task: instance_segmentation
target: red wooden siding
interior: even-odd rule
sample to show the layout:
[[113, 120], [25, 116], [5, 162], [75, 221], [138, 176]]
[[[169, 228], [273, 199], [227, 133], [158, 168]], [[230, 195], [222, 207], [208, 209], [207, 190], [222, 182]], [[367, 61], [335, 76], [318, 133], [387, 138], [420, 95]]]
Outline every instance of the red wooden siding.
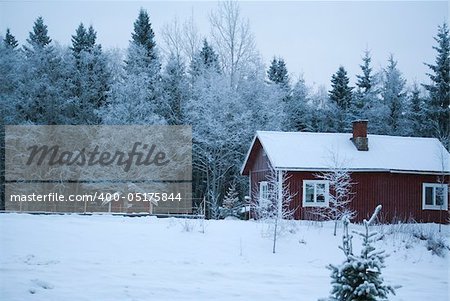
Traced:
[[[447, 211], [431, 210], [422, 210], [422, 183], [437, 183], [437, 176], [433, 175], [402, 174], [396, 173], [365, 173], [352, 173], [353, 189], [354, 197], [350, 207], [357, 212], [356, 221], [360, 221], [365, 218], [369, 217], [377, 205], [381, 204], [383, 207], [380, 218], [383, 222], [406, 221], [413, 219], [418, 222], [446, 222], [448, 215]], [[316, 173], [306, 172], [288, 172], [290, 177], [288, 181], [291, 189], [291, 193], [295, 193], [293, 204], [293, 208], [298, 208], [295, 214], [295, 219], [310, 219], [314, 218], [307, 208], [302, 207], [303, 180], [307, 180], [316, 179]]]
[[256, 192], [257, 194], [259, 187], [259, 182], [263, 181], [267, 181], [267, 177], [269, 176], [270, 170], [270, 164], [261, 145], [257, 139], [255, 145], [256, 147], [252, 153], [251, 161], [251, 168], [249, 172], [252, 183], [250, 187], [251, 195], [253, 201], [257, 198]]

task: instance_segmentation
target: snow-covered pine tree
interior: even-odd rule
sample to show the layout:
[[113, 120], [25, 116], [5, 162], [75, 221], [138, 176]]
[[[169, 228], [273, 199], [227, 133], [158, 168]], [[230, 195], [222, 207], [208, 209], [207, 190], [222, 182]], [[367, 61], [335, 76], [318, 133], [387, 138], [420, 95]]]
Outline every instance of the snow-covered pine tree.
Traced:
[[141, 9], [138, 17], [134, 24], [134, 30], [130, 44], [127, 50], [124, 72], [119, 80], [115, 81], [111, 88], [110, 98], [107, 106], [101, 109], [98, 113], [104, 123], [111, 124], [165, 124], [166, 122], [159, 113], [162, 106], [164, 106], [163, 102], [160, 72], [160, 62], [157, 54], [153, 31], [149, 19], [148, 13], [143, 9]]
[[134, 23], [134, 31], [132, 34], [132, 43], [136, 45], [142, 46], [145, 50], [145, 56], [148, 61], [149, 62], [153, 60], [157, 59], [156, 49], [156, 45], [154, 32], [151, 25], [149, 16], [146, 10], [141, 8], [138, 17]]
[[386, 256], [383, 251], [377, 251], [373, 245], [377, 238], [377, 233], [369, 231], [369, 226], [374, 223], [377, 216], [381, 209], [381, 205], [376, 207], [371, 219], [363, 221], [364, 228], [364, 232], [355, 232], [363, 238], [361, 253], [359, 256], [353, 254], [352, 243], [352, 237], [348, 232], [348, 227], [350, 223], [348, 219], [344, 219], [343, 243], [340, 247], [347, 259], [339, 266], [331, 265], [327, 266], [331, 271], [332, 285], [331, 296], [325, 300], [332, 301], [374, 301], [387, 300], [388, 295], [391, 293], [395, 295], [394, 287], [384, 284], [384, 280], [381, 275], [381, 271], [385, 267], [384, 263]]
[[289, 85], [289, 77], [287, 68], [285, 62], [283, 58], [276, 58], [274, 57], [268, 70], [267, 69], [267, 74], [269, 81], [278, 85], [284, 89], [288, 89]]
[[127, 56], [125, 69], [128, 74], [135, 74], [144, 73], [155, 83], [158, 79], [161, 66], [156, 47], [155, 36], [151, 25], [149, 16], [146, 10], [141, 9], [139, 13], [138, 17], [134, 23], [134, 30], [132, 33], [132, 37], [127, 52]]
[[74, 71], [71, 80], [73, 81], [72, 94], [73, 99], [68, 106], [67, 110], [73, 124], [95, 124], [99, 122], [99, 118], [94, 111], [107, 104], [107, 97], [111, 82], [111, 74], [107, 67], [108, 63], [106, 56], [103, 54], [101, 45], [96, 44], [96, 33], [91, 25], [87, 30], [81, 22], [72, 38], [72, 47], [70, 47], [74, 58]]
[[24, 68], [21, 77], [21, 83], [17, 88], [20, 100], [18, 101], [19, 109], [25, 116], [26, 121], [38, 124], [66, 124], [68, 121], [65, 115], [65, 110], [67, 102], [70, 97], [67, 92], [70, 91], [69, 83], [66, 79], [72, 76], [69, 64], [65, 63], [67, 52], [65, 49], [51, 45], [51, 39], [48, 35], [48, 31], [46, 26], [42, 17], [38, 17], [34, 23], [33, 29], [29, 34], [28, 45], [24, 45], [25, 59], [22, 66]]
[[371, 58], [369, 50], [366, 50], [362, 59], [363, 61], [362, 65], [360, 65], [360, 66], [362, 73], [361, 75], [356, 75], [356, 76], [358, 80], [356, 84], [356, 85], [363, 93], [367, 93], [372, 87], [372, 80], [373, 80], [371, 64]]
[[32, 49], [27, 46], [23, 46], [27, 50], [34, 50], [34, 51], [42, 49], [50, 44], [52, 40], [51, 39], [48, 35], [48, 32], [47, 25], [44, 24], [44, 19], [40, 16], [35, 20], [33, 28], [33, 31], [29, 33], [29, 37], [26, 41], [31, 45]]
[[183, 124], [183, 108], [189, 96], [189, 92], [185, 69], [183, 62], [173, 54], [171, 54], [165, 67], [161, 77], [162, 82], [163, 98], [164, 96], [163, 106], [159, 110], [162, 116], [166, 119], [168, 124], [173, 125], [178, 125]]
[[449, 29], [447, 23], [444, 23], [438, 27], [438, 35], [434, 38], [438, 45], [433, 47], [437, 53], [435, 64], [425, 64], [432, 70], [428, 75], [432, 83], [423, 85], [429, 93], [429, 98], [427, 101], [428, 113], [425, 119], [435, 121], [435, 123], [430, 126], [427, 134], [438, 138], [443, 142], [447, 149], [449, 149], [450, 123], [450, 38]]
[[278, 61], [276, 57], [275, 56], [272, 60], [270, 65], [267, 71], [267, 76], [270, 81], [274, 83], [278, 83], [279, 78], [278, 77]]
[[285, 99], [285, 116], [286, 114], [285, 128], [289, 131], [311, 131], [312, 129], [311, 121], [312, 117], [311, 108], [309, 102], [308, 87], [307, 87], [303, 78], [299, 78], [297, 82], [293, 85], [291, 96]]
[[15, 38], [11, 33], [9, 28], [7, 28], [5, 36], [3, 40], [5, 46], [11, 48], [11, 49], [15, 49], [18, 45], [18, 41]]
[[202, 49], [194, 56], [190, 66], [190, 72], [193, 77], [198, 76], [205, 72], [213, 72], [220, 73], [220, 68], [218, 56], [211, 45], [210, 45], [206, 39], [204, 39]]
[[384, 71], [384, 78], [382, 90], [382, 98], [389, 111], [386, 122], [388, 134], [393, 135], [405, 135], [404, 118], [404, 108], [406, 100], [406, 93], [404, 89], [406, 82], [403, 78], [401, 73], [397, 67], [397, 62], [391, 54], [388, 60], [388, 65]]
[[341, 132], [345, 130], [349, 126], [350, 122], [348, 114], [350, 108], [352, 104], [353, 92], [352, 94], [353, 87], [349, 87], [349, 79], [346, 71], [343, 66], [340, 66], [335, 74], [332, 75], [331, 84], [332, 89], [329, 92], [329, 97], [337, 106], [339, 110], [336, 114], [335, 122], [336, 120], [335, 130]]
[[24, 121], [18, 109], [18, 93], [17, 88], [20, 82], [22, 63], [23, 65], [23, 53], [17, 49], [18, 43], [17, 41], [8, 28], [5, 37], [0, 42], [0, 127], [0, 210], [5, 210], [4, 191], [5, 172], [4, 159], [5, 154], [4, 125], [7, 124], [19, 124]]
[[72, 35], [72, 47], [70, 47], [74, 54], [75, 55], [79, 54], [80, 52], [85, 51], [89, 52], [94, 48], [96, 41], [96, 33], [92, 26], [91, 25], [87, 31], [83, 23], [80, 23], [80, 24], [76, 30], [76, 31], [75, 35]]
[[222, 202], [222, 214], [220, 214], [224, 217], [232, 216], [239, 217], [239, 211], [240, 207], [239, 198], [239, 194], [236, 188], [236, 184], [235, 183], [231, 183], [224, 198]]
[[282, 103], [286, 118], [283, 122], [283, 128], [286, 130], [292, 130], [293, 125], [292, 122], [294, 118], [298, 120], [297, 117], [299, 116], [291, 116], [291, 114], [295, 112], [290, 111], [290, 109], [295, 109], [297, 103], [293, 100], [291, 90], [289, 77], [287, 68], [283, 58], [279, 57], [278, 59], [274, 57], [269, 68], [266, 73], [267, 75], [268, 81], [271, 85], [270, 84], [270, 89], [277, 91], [281, 97]]
[[414, 83], [411, 91], [408, 97], [408, 104], [406, 112], [407, 124], [406, 128], [408, 129], [407, 135], [411, 136], [423, 137], [426, 133], [425, 122], [426, 124], [425, 118], [426, 114], [427, 114], [423, 97], [417, 83]]
[[330, 99], [336, 103], [342, 110], [347, 110], [351, 104], [352, 96], [352, 90], [353, 88], [349, 86], [349, 79], [347, 75], [347, 72], [343, 66], [340, 66], [337, 72], [332, 75], [331, 84], [332, 90], [329, 91], [329, 95]]
[[24, 61], [23, 52], [17, 48], [18, 44], [15, 38], [8, 28], [4, 39], [0, 41], [0, 122], [1, 125], [10, 124], [20, 124], [24, 118], [20, 113], [18, 109], [18, 91], [17, 87], [19, 86], [21, 79]]
[[[358, 87], [354, 93], [354, 99], [350, 109], [351, 113], [351, 118], [354, 120], [364, 118], [368, 119], [369, 117], [370, 109], [374, 102], [379, 102], [376, 99], [374, 76], [372, 73], [371, 60], [370, 52], [366, 50], [362, 59], [362, 63], [360, 66], [362, 74], [356, 75], [357, 79], [356, 87]], [[375, 122], [371, 122], [371, 124]]]

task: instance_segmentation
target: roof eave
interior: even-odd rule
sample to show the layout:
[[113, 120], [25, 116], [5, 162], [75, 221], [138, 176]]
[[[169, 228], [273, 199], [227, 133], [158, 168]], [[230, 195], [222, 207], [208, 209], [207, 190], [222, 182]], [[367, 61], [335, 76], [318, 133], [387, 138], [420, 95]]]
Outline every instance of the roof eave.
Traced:
[[[432, 175], [450, 175], [450, 171], [443, 171], [421, 170], [405, 170], [395, 169], [373, 168], [348, 168], [347, 171], [352, 172], [374, 172], [397, 173], [421, 174]], [[316, 168], [308, 168], [288, 167], [276, 166], [275, 169], [286, 171], [297, 171], [302, 172], [300, 171], [309, 172], [324, 172], [333, 170], [333, 168], [318, 167]]]
[[255, 142], [257, 138], [257, 132], [254, 136], [250, 145], [250, 147], [247, 152], [244, 162], [241, 168], [240, 173], [242, 175], [248, 175], [249, 173], [247, 172], [245, 173], [246, 168], [248, 161], [249, 158], [254, 146]]

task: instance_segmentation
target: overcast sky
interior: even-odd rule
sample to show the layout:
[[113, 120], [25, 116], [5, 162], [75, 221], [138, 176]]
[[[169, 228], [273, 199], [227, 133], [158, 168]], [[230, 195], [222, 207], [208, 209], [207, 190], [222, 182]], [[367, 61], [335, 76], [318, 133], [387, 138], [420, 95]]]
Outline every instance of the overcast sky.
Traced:
[[[255, 36], [258, 48], [267, 66], [274, 55], [283, 57], [286, 61], [289, 71], [294, 77], [302, 73], [308, 84], [328, 85], [331, 76], [341, 64], [347, 69], [353, 83], [358, 72], [363, 52], [367, 47], [371, 52], [375, 70], [385, 66], [389, 54], [393, 53], [399, 62], [398, 66], [410, 83], [414, 80], [421, 82], [428, 81], [426, 76], [427, 68], [422, 62], [434, 62], [435, 54], [432, 48], [438, 25], [448, 21], [449, 5], [447, 1], [435, 2], [314, 2], [291, 1], [287, 2], [267, 2], [249, 1], [240, 3], [242, 14], [249, 19], [252, 30]], [[177, 17], [181, 22], [192, 14], [201, 33], [207, 37], [209, 33], [208, 14], [217, 6], [217, 2], [177, 2], [171, 1], [161, 2], [151, 1], [141, 2], [119, 1], [109, 2], [105, 1], [93, 2], [79, 1], [75, 2], [63, 1], [56, 2], [24, 1], [0, 1], [0, 34], [3, 35], [8, 26], [20, 43], [24, 43], [36, 17], [41, 15], [48, 26], [50, 38], [64, 45], [69, 45], [71, 36], [80, 22], [93, 25], [97, 32], [98, 40], [104, 48], [115, 47], [126, 48], [129, 42], [134, 22], [141, 6], [148, 10], [155, 33], [157, 42], [161, 42], [160, 33], [163, 26]]]

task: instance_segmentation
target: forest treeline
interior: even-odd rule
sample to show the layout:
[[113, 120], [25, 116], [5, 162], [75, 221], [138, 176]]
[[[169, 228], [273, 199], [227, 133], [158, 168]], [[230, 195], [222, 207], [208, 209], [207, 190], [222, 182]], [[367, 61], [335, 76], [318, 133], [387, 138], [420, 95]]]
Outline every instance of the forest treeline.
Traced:
[[241, 199], [248, 194], [246, 180], [238, 174], [246, 153], [256, 130], [307, 131], [316, 132], [349, 132], [353, 119], [368, 119], [370, 134], [437, 137], [449, 148], [450, 49], [448, 24], [437, 25], [434, 48], [436, 55], [435, 61], [429, 63], [428, 83], [407, 83], [397, 65], [397, 61], [393, 55], [386, 59], [386, 66], [379, 71], [372, 68], [370, 51], [362, 51], [360, 69], [355, 86], [351, 86], [349, 76], [343, 65], [331, 76], [331, 90], [313, 89], [301, 78], [291, 78], [283, 57], [274, 57], [268, 68], [264, 66], [248, 22], [241, 13], [237, 2], [220, 2], [210, 16], [210, 36], [201, 37], [192, 18], [182, 23], [175, 21], [165, 26], [160, 37], [155, 37], [149, 13], [142, 8], [138, 13], [128, 48], [123, 50], [105, 49], [97, 42], [97, 34], [94, 28], [81, 23], [74, 31], [70, 46], [62, 46], [53, 41], [43, 18], [37, 17], [27, 39], [21, 46], [9, 28], [0, 43], [0, 96], [1, 124], [70, 124], [74, 125], [119, 124], [166, 124], [171, 125], [190, 124], [193, 129], [193, 190], [196, 200], [207, 199], [210, 213], [214, 218], [229, 186], [237, 187]]

